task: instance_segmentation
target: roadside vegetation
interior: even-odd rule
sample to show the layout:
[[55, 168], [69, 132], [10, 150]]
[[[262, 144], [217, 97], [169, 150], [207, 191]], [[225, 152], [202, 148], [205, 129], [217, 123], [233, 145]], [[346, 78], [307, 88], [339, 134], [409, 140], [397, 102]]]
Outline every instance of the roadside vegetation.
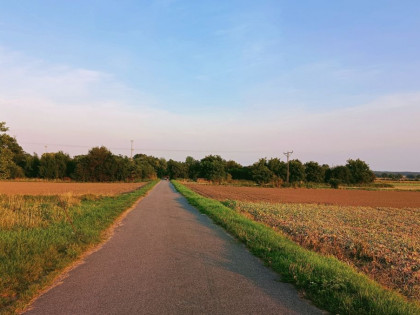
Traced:
[[0, 195], [0, 313], [11, 313], [18, 309], [22, 309], [41, 289], [50, 284], [57, 275], [86, 251], [103, 239], [105, 230], [112, 225], [116, 218], [150, 190], [158, 181], [152, 181], [137, 190], [115, 196], [107, 196], [87, 195], [77, 196], [70, 194], [51, 196], [34, 196]]
[[243, 214], [233, 210], [217, 201], [201, 196], [182, 185], [176, 181], [172, 182], [179, 192], [184, 195], [191, 204], [207, 215], [233, 235], [246, 244], [251, 252], [262, 259], [268, 265], [282, 276], [283, 281], [291, 282], [319, 307], [336, 314], [420, 314], [420, 305], [416, 302], [411, 302], [397, 292], [385, 288], [350, 266], [334, 257], [313, 252], [298, 245], [282, 232], [255, 221]]

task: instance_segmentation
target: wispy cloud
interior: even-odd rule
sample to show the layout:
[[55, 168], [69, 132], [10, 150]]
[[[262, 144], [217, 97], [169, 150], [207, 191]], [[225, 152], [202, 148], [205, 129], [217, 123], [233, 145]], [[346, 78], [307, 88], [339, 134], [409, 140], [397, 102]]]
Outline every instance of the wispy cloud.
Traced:
[[[420, 126], [417, 121], [420, 116], [420, 92], [385, 95], [370, 102], [332, 110], [316, 111], [310, 110], [304, 106], [287, 109], [287, 104], [268, 107], [263, 103], [259, 106], [241, 110], [222, 108], [215, 110], [205, 110], [192, 114], [179, 114], [158, 108], [156, 97], [128, 88], [109, 74], [92, 70], [51, 64], [2, 50], [0, 56], [0, 121], [5, 120], [11, 128], [11, 133], [17, 137], [27, 151], [41, 153], [45, 150], [43, 144], [62, 144], [62, 146], [50, 146], [51, 150], [63, 150], [75, 155], [86, 152], [86, 146], [105, 145], [111, 148], [129, 148], [129, 140], [134, 139], [136, 148], [151, 150], [146, 152], [169, 158], [183, 159], [188, 153], [199, 158], [211, 151], [247, 164], [263, 156], [281, 156], [285, 149], [295, 150], [294, 157], [303, 160], [315, 160], [331, 164], [344, 163], [347, 158], [356, 157], [364, 158], [376, 169], [389, 169], [391, 164], [397, 169], [419, 170]], [[116, 150], [116, 153], [129, 154], [126, 150]], [[69, 144], [82, 147], [68, 147]]]

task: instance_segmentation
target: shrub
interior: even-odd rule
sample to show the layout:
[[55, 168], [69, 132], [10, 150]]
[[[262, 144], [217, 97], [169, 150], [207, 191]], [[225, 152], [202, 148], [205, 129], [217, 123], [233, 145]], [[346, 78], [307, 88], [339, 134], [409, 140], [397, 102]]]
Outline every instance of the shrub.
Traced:
[[331, 178], [329, 182], [329, 183], [331, 186], [331, 188], [338, 189], [340, 184], [342, 183], [339, 179], [335, 178]]

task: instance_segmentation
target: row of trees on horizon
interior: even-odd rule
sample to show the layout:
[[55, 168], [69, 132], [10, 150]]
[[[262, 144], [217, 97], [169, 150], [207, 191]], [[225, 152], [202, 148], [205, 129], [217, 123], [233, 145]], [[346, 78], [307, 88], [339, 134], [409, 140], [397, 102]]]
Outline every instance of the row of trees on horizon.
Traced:
[[[183, 162], [154, 157], [143, 154], [136, 154], [132, 159], [121, 155], [115, 155], [105, 147], [94, 147], [85, 155], [80, 155], [72, 157], [61, 151], [53, 153], [44, 153], [40, 157], [36, 154], [30, 154], [25, 152], [14, 137], [9, 136], [4, 122], [0, 122], [0, 179], [26, 178], [69, 179], [80, 181], [102, 182], [109, 181], [137, 181], [164, 177], [168, 176], [173, 179], [187, 179], [196, 180], [200, 178], [219, 183], [234, 180], [246, 180], [253, 181], [260, 185], [271, 184], [278, 186], [284, 184], [287, 179], [287, 163], [277, 158], [267, 159], [263, 158], [249, 166], [244, 166], [232, 160], [227, 161], [218, 155], [209, 155], [198, 161], [190, 156]], [[297, 159], [289, 161], [289, 183], [311, 182], [316, 183], [329, 183], [334, 186], [341, 184], [356, 184], [371, 183], [375, 178], [374, 174], [366, 163], [360, 159], [354, 160], [348, 160], [346, 165], [332, 167], [312, 161], [304, 164]]]

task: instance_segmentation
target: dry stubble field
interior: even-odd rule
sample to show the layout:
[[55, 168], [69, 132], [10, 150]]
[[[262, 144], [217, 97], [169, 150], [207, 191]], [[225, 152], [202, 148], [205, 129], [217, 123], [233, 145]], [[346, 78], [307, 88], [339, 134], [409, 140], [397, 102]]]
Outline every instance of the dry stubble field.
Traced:
[[380, 283], [399, 292], [412, 299], [420, 301], [420, 192], [336, 190], [326, 189], [289, 189], [242, 187], [216, 186], [187, 183], [186, 186], [205, 196], [223, 201], [234, 210], [265, 224], [283, 233], [296, 242], [305, 247], [323, 254], [332, 255], [352, 265]]
[[0, 184], [0, 228], [4, 229], [46, 227], [53, 222], [58, 222], [66, 219], [66, 208], [79, 204], [84, 199], [97, 199], [103, 196], [114, 196], [123, 193], [132, 191], [145, 185], [145, 183], [67, 183], [45, 182], [22, 182], [2, 181]]
[[1, 181], [0, 184], [0, 194], [13, 195], [58, 195], [70, 193], [74, 195], [83, 195], [87, 194], [100, 195], [114, 195], [135, 190], [143, 186], [146, 183], [66, 183], [44, 182], [23, 182]]

